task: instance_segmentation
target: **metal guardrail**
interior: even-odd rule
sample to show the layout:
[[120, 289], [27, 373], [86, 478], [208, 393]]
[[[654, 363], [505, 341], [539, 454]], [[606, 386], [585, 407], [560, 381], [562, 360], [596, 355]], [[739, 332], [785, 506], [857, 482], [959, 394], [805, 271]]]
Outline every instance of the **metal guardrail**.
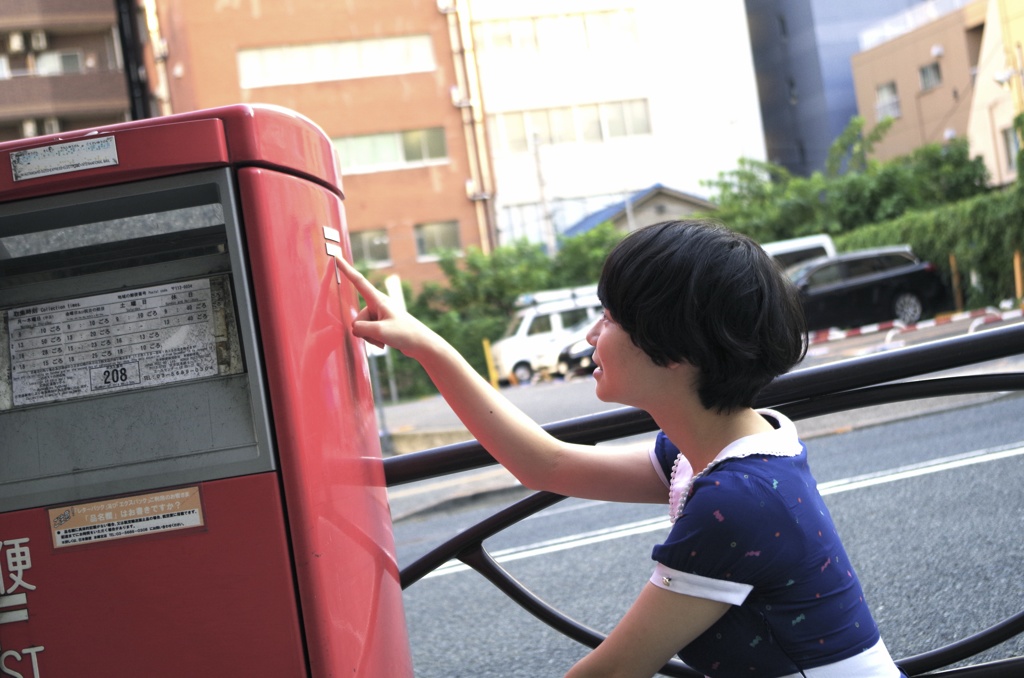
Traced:
[[[964, 376], [919, 377], [1024, 353], [1024, 324], [796, 371], [778, 378], [761, 392], [755, 406], [774, 408], [794, 420], [874, 405], [959, 394], [1024, 390], [1024, 371]], [[516, 603], [554, 629], [590, 648], [596, 647], [605, 636], [568, 617], [534, 595], [494, 561], [482, 544], [487, 538], [564, 499], [561, 495], [540, 491], [508, 507], [439, 546], [401, 571], [401, 587], [407, 588], [448, 561], [456, 558], [479, 573]], [[941, 678], [1015, 678], [1024, 675], [1024, 656], [954, 669], [938, 670], [966, 660], [1024, 632], [1024, 610], [1001, 622], [974, 635], [921, 654], [896, 660], [907, 675]], [[496, 464], [495, 460], [476, 442], [465, 442], [383, 460], [388, 487]], [[591, 444], [654, 431], [657, 427], [648, 414], [630, 407], [544, 426], [552, 435], [568, 442]], [[661, 669], [662, 675], [695, 678], [702, 676], [676, 659]]]

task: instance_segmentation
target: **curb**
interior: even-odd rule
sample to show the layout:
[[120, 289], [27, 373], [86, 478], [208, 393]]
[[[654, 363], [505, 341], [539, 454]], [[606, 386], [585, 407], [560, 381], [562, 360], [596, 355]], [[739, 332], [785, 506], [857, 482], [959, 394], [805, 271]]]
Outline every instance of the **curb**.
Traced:
[[[901, 332], [906, 332], [934, 327], [964, 320], [983, 320], [978, 325], [1021, 317], [1024, 313], [1024, 309], [1018, 309], [1007, 311], [1002, 311], [993, 307], [939, 316], [935, 318], [911, 324], [905, 324], [897, 320], [871, 324], [845, 330], [833, 328], [811, 332], [808, 336], [808, 346], [862, 335], [897, 329]], [[972, 323], [971, 332], [977, 327]]]

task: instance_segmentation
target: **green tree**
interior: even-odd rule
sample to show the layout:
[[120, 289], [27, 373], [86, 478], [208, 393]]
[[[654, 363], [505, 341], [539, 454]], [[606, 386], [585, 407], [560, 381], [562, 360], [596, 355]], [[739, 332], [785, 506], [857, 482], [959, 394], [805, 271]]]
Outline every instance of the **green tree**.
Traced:
[[[483, 340], [496, 340], [502, 336], [515, 309], [515, 299], [524, 293], [553, 288], [591, 284], [597, 281], [604, 260], [610, 250], [624, 235], [607, 222], [584, 234], [562, 240], [561, 248], [553, 259], [546, 255], [541, 246], [522, 241], [496, 248], [488, 256], [476, 248], [468, 248], [465, 253], [447, 252], [441, 255], [439, 265], [445, 276], [445, 284], [427, 283], [415, 296], [407, 292], [409, 311], [444, 337], [483, 375], [487, 374]], [[435, 392], [423, 369], [414, 361], [396, 353], [392, 356], [393, 374], [401, 396], [407, 398]]]
[[784, 169], [769, 163], [742, 159], [737, 170], [720, 174], [717, 180], [706, 182], [720, 208], [714, 215], [728, 225], [762, 242], [818, 233], [840, 234], [864, 225], [896, 218], [910, 210], [929, 208], [984, 193], [988, 177], [981, 157], [970, 159], [967, 140], [956, 139], [944, 144], [932, 144], [919, 148], [909, 155], [886, 162], [871, 160], [868, 156], [892, 123], [882, 123], [867, 135], [863, 134], [863, 120], [856, 116], [831, 147], [825, 173], [816, 172], [809, 177], [793, 177]]
[[830, 177], [835, 177], [847, 172], [866, 172], [869, 166], [869, 157], [875, 146], [885, 135], [893, 124], [894, 119], [890, 117], [884, 119], [867, 135], [863, 135], [864, 119], [859, 116], [854, 116], [841, 134], [831, 145], [826, 162], [825, 174]]
[[737, 169], [719, 174], [717, 179], [701, 182], [713, 192], [717, 209], [708, 215], [720, 220], [734, 229], [763, 242], [784, 237], [780, 233], [780, 206], [789, 184], [793, 178], [787, 170], [779, 165], [747, 158], [739, 158]]
[[555, 288], [585, 285], [597, 282], [605, 259], [613, 247], [624, 237], [625, 233], [617, 230], [611, 222], [604, 222], [587, 232], [570, 238], [563, 238], [552, 265], [551, 287]]

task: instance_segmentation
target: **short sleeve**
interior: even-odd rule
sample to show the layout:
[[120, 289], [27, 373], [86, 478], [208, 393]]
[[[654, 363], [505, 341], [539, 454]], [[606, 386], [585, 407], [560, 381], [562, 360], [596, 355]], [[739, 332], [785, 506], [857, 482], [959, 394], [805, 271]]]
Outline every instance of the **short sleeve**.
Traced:
[[772, 536], [784, 530], [780, 525], [790, 521], [788, 512], [776, 493], [768, 492], [759, 477], [722, 470], [700, 478], [696, 481], [691, 495], [664, 543], [655, 547], [652, 556], [656, 561], [669, 568], [707, 578], [756, 586], [764, 581], [764, 576], [786, 547], [785, 541]]
[[666, 487], [669, 487], [672, 470], [675, 460], [679, 453], [678, 449], [668, 438], [663, 432], [659, 432], [650, 451], [650, 455], [652, 463]]

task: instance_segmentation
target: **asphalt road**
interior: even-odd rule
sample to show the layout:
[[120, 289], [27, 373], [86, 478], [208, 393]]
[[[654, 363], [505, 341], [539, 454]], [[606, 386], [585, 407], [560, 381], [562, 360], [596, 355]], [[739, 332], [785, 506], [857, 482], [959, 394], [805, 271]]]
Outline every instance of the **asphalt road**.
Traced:
[[[1024, 454], [988, 458], [988, 452], [1024, 447], [1024, 398], [988, 394], [872, 408], [798, 423], [804, 439], [812, 439], [812, 463], [893, 655], [904, 658], [972, 634], [1024, 608], [1021, 526], [1024, 522]], [[562, 610], [604, 632], [611, 628], [632, 600], [650, 568], [649, 554], [664, 508], [569, 500], [488, 541], [490, 552], [518, 560], [506, 564], [514, 576]], [[406, 592], [406, 610], [417, 676], [560, 676], [584, 649], [537, 622], [476, 575], [455, 568], [422, 581]], [[525, 493], [496, 468], [394, 489], [408, 498], [391, 501], [393, 510], [415, 495], [427, 506], [395, 516], [399, 563], [403, 565]], [[506, 396], [539, 422], [547, 423], [617, 407], [594, 399], [592, 380], [585, 378], [505, 389]], [[818, 346], [809, 353], [807, 364], [838, 360], [965, 332], [967, 324], [906, 334], [859, 336]], [[438, 398], [388, 408], [388, 421], [401, 428], [460, 426], [448, 407]], [[1024, 639], [1017, 637], [972, 662], [1024, 654]], [[1019, 369], [1020, 360], [1012, 359], [967, 368], [970, 373]], [[962, 453], [976, 461], [946, 461]], [[492, 476], [491, 485], [479, 482], [481, 473]], [[472, 485], [480, 490], [458, 493], [459, 487]]]
[[[1011, 395], [944, 411], [817, 437], [810, 445], [812, 467], [865, 589], [885, 639], [895, 657], [908, 657], [974, 633], [1024, 609], [1024, 588], [1020, 564], [1024, 559], [1024, 416], [1024, 396]], [[568, 500], [490, 540], [487, 545], [519, 581], [568, 614], [603, 632], [611, 629], [650, 572], [650, 549], [667, 527], [663, 506], [639, 506]], [[585, 650], [534, 620], [474, 573], [452, 569], [413, 585], [404, 596], [417, 677], [422, 678], [560, 676]], [[514, 498], [492, 496], [413, 517], [395, 525], [399, 559], [402, 565]], [[1024, 654], [1024, 638], [1017, 638], [972, 661], [983, 661]]]

